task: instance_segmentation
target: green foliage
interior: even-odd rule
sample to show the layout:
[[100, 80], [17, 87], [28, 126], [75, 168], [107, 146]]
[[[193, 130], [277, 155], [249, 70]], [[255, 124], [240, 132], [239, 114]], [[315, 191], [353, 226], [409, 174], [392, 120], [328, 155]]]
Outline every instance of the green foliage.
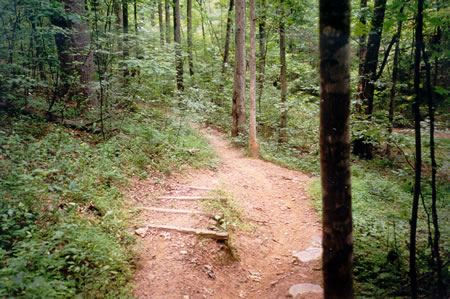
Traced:
[[[122, 190], [132, 175], [144, 177], [158, 173], [167, 173], [191, 165], [195, 167], [206, 166], [214, 167], [213, 155], [205, 140], [201, 138], [180, 119], [172, 120], [156, 110], [146, 108], [129, 117], [121, 132], [106, 141], [101, 141], [98, 136], [80, 133], [26, 117], [11, 117], [0, 113], [0, 176], [0, 213], [1, 217], [0, 234], [0, 296], [61, 298], [78, 296], [89, 297], [116, 297], [131, 296], [131, 286], [129, 282], [133, 269], [134, 260], [130, 246], [134, 240], [128, 229], [128, 221], [132, 216], [124, 206]], [[200, 152], [188, 153], [187, 148], [197, 148]]]
[[[354, 272], [356, 283], [356, 293], [363, 297], [386, 297], [408, 282], [408, 258], [409, 224], [412, 192], [410, 179], [402, 181], [395, 177], [397, 173], [386, 173], [386, 168], [381, 168], [377, 170], [370, 165], [362, 165], [352, 167], [352, 202], [354, 234]], [[427, 242], [428, 235], [426, 222], [427, 217], [424, 209], [419, 215], [418, 248], [422, 248], [419, 257], [419, 270], [422, 274], [429, 273], [430, 251]], [[308, 187], [308, 191], [313, 200], [313, 205], [319, 212], [321, 209], [321, 188], [320, 179], [315, 179]], [[448, 222], [448, 188], [441, 190], [438, 212], [442, 223]], [[448, 239], [444, 237], [441, 241], [443, 248], [448, 247]], [[429, 195], [425, 190], [426, 203], [429, 207]], [[441, 226], [443, 230], [447, 230], [445, 226]]]

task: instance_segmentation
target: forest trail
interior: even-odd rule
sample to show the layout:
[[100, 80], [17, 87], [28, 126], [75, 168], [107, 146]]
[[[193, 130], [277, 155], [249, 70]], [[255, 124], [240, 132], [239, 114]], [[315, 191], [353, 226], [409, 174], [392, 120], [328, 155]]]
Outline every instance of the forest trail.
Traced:
[[[321, 228], [318, 215], [312, 209], [305, 189], [310, 179], [307, 175], [261, 160], [246, 157], [242, 151], [231, 146], [220, 133], [212, 129], [201, 129], [216, 152], [220, 161], [216, 170], [194, 170], [185, 174], [172, 176], [161, 185], [150, 179], [137, 181], [128, 193], [129, 199], [137, 202], [137, 206], [192, 210], [202, 210], [201, 201], [187, 200], [158, 199], [158, 196], [205, 196], [211, 191], [188, 188], [188, 186], [198, 186], [223, 190], [231, 195], [239, 204], [245, 229], [239, 229], [231, 233], [231, 247], [237, 259], [233, 259], [227, 246], [217, 240], [184, 233], [149, 228], [143, 229], [145, 237], [141, 238], [142, 246], [138, 247], [139, 259], [135, 276], [136, 287], [135, 294], [138, 298], [287, 298], [292, 285], [303, 283], [322, 285], [320, 256], [304, 263], [292, 255], [301, 251], [317, 253], [320, 247]], [[152, 223], [185, 227], [206, 228], [216, 221], [200, 215], [176, 214], [147, 210], [139, 212], [145, 224]], [[315, 291], [295, 298], [322, 298], [322, 293]]]

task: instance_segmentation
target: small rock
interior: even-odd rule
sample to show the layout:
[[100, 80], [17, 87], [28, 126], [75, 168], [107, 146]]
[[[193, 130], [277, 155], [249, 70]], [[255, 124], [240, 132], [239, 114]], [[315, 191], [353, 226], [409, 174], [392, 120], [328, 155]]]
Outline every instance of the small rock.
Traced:
[[293, 257], [297, 259], [302, 262], [308, 262], [320, 258], [322, 254], [322, 248], [314, 247], [309, 247], [304, 251], [298, 252], [293, 254]]
[[135, 233], [139, 236], [143, 238], [146, 236], [148, 229], [148, 227], [143, 227], [145, 228], [140, 228], [135, 230]]
[[183, 299], [189, 299], [191, 298], [187, 295], [185, 295], [184, 294]]
[[182, 251], [179, 252], [184, 255], [188, 253], [186, 250], [182, 250]]
[[290, 287], [289, 292], [289, 296], [295, 298], [303, 294], [308, 293], [322, 293], [323, 291], [322, 287], [309, 283], [300, 283], [302, 284], [297, 284]]
[[203, 268], [203, 270], [207, 273], [209, 278], [213, 280], [217, 279], [216, 278], [214, 271], [212, 269], [214, 268], [210, 265], [204, 265]]
[[255, 272], [249, 271], [249, 278], [254, 281], [256, 282], [260, 282], [262, 278], [261, 279], [261, 274], [257, 272]]

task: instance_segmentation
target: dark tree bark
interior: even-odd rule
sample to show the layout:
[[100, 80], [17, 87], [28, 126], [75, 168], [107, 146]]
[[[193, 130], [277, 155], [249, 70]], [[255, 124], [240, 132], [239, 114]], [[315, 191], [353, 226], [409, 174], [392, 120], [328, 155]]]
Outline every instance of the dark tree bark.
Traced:
[[[134, 20], [134, 24], [135, 34], [139, 33], [138, 32], [138, 28], [137, 11], [137, 0], [134, 0], [133, 6]], [[152, 8], [152, 26], [154, 26], [154, 11]]]
[[287, 91], [286, 68], [287, 70], [286, 61], [286, 47], [285, 36], [284, 7], [283, 0], [280, 0], [280, 7], [281, 11], [280, 18], [279, 31], [280, 63], [280, 74], [281, 96], [281, 113], [280, 124], [279, 143], [283, 143], [287, 141], [287, 110], [286, 99]]
[[[364, 32], [359, 38], [359, 66], [358, 70], [359, 76], [359, 83], [358, 92], [361, 92], [363, 88], [362, 87], [362, 78], [364, 74], [364, 58], [366, 57], [367, 47], [367, 36]], [[361, 13], [361, 17], [360, 15], [359, 20], [364, 27], [366, 26], [367, 22], [367, 0], [361, 0], [360, 5]], [[358, 101], [356, 104], [356, 110], [361, 113], [361, 105]], [[358, 99], [360, 97], [359, 93], [358, 95]]]
[[421, 138], [420, 123], [421, 119], [420, 114], [420, 105], [422, 98], [420, 83], [420, 71], [421, 53], [423, 45], [423, 4], [424, 0], [418, 0], [418, 9], [416, 18], [415, 31], [416, 43], [414, 61], [414, 87], [415, 97], [413, 106], [415, 137], [415, 174], [414, 191], [410, 224], [410, 246], [409, 250], [410, 254], [410, 263], [409, 272], [411, 283], [411, 296], [413, 299], [418, 298], [418, 291], [416, 267], [416, 238], [419, 198], [421, 191], [421, 175], [422, 159]]
[[223, 61], [222, 68], [222, 74], [224, 74], [226, 70], [226, 66], [228, 62], [230, 43], [231, 32], [232, 20], [232, 14], [234, 6], [234, 0], [230, 0], [229, 3], [229, 7], [227, 17], [226, 33], [224, 51]]
[[[122, 48], [123, 52], [122, 56], [124, 61], [127, 59], [128, 59], [129, 54], [128, 35], [129, 30], [128, 9], [128, 1], [130, 0], [122, 0], [122, 4], [123, 28], [123, 36], [124, 34]], [[129, 75], [129, 71], [126, 63], [124, 62], [123, 67], [123, 73], [124, 77], [130, 76]]]
[[[122, 0], [113, 0], [113, 10], [116, 17], [115, 23], [117, 28], [119, 28], [121, 27], [123, 22], [122, 21], [121, 5], [120, 1]], [[116, 29], [117, 31], [119, 30], [117, 29]]]
[[435, 154], [435, 142], [434, 138], [435, 126], [435, 118], [433, 98], [433, 90], [431, 82], [431, 67], [429, 61], [428, 53], [425, 51], [425, 47], [423, 47], [423, 55], [426, 68], [426, 80], [428, 104], [428, 112], [430, 120], [430, 126], [429, 130], [430, 134], [430, 156], [432, 171], [431, 183], [432, 195], [432, 203], [431, 207], [434, 232], [434, 237], [432, 246], [434, 254], [433, 254], [436, 261], [436, 268], [435, 270], [437, 274], [439, 298], [442, 299], [447, 298], [446, 293], [446, 288], [443, 281], [442, 272], [442, 261], [439, 248], [440, 234], [439, 223], [437, 211], [437, 189], [436, 182], [437, 166]]
[[188, 52], [189, 72], [190, 76], [193, 76], [194, 74], [193, 54], [192, 50], [193, 46], [192, 39], [192, 0], [187, 0], [187, 36]]
[[265, 76], [265, 64], [266, 52], [265, 45], [266, 41], [265, 34], [266, 36], [265, 29], [265, 25], [266, 19], [265, 14], [266, 4], [266, 0], [261, 0], [259, 11], [259, 68], [259, 76], [258, 81], [259, 85], [258, 90], [259, 88], [258, 95], [258, 109], [261, 114], [261, 100], [263, 92]]
[[163, 17], [162, 3], [161, 1], [163, 0], [158, 0], [158, 18], [160, 34], [160, 43], [162, 47], [164, 44], [164, 34], [165, 30], [164, 26]]
[[[371, 22], [371, 27], [369, 35], [368, 42], [363, 71], [360, 81], [358, 93], [361, 106], [361, 112], [369, 118], [371, 117], [373, 111], [374, 91], [379, 52], [386, 6], [386, 0], [375, 0], [375, 6], [374, 15]], [[372, 159], [372, 150], [371, 145], [366, 142], [365, 138], [361, 138], [354, 141], [353, 152], [356, 155], [363, 158]]]
[[354, 298], [353, 290], [352, 265], [353, 255], [350, 162], [349, 110], [350, 104], [350, 1], [320, 0], [320, 150], [323, 212], [323, 262], [324, 294], [325, 298]]
[[[88, 99], [89, 106], [94, 107], [98, 107], [98, 100], [91, 85], [92, 80], [95, 73], [95, 66], [93, 58], [93, 54], [90, 48], [91, 41], [88, 29], [88, 25], [84, 20], [78, 23], [72, 21], [65, 15], [51, 15], [51, 21], [53, 25], [69, 30], [70, 34], [59, 33], [55, 34], [55, 43], [56, 43], [62, 76], [63, 85], [60, 90], [59, 96], [63, 97], [67, 95], [72, 96], [81, 96], [85, 99]], [[85, 6], [83, 0], [63, 0], [61, 2], [64, 8], [67, 13], [75, 13], [81, 16], [85, 16]], [[71, 77], [76, 77], [80, 84], [75, 86], [69, 82]]]
[[180, 4], [180, 0], [173, 0], [173, 5], [174, 27], [174, 40], [176, 44], [175, 49], [176, 69], [176, 73], [177, 89], [180, 91], [184, 90], [183, 77], [183, 63], [181, 43], [181, 31]]
[[245, 106], [245, 82], [246, 60], [245, 54], [246, 50], [245, 48], [246, 44], [245, 40], [246, 26], [246, 7], [245, 0], [236, 0], [235, 11], [235, 65], [234, 82], [232, 100], [232, 137], [236, 137], [243, 132], [246, 121]]
[[171, 41], [170, 37], [171, 33], [170, 22], [170, 5], [169, 1], [171, 0], [165, 0], [165, 20], [166, 38], [166, 42], [168, 45]]
[[[395, 104], [396, 88], [398, 73], [398, 62], [400, 51], [400, 41], [402, 30], [402, 23], [401, 19], [398, 23], [395, 43], [395, 48], [393, 61], [392, 80], [392, 85], [390, 93], [390, 99], [389, 112], [388, 116], [389, 122], [388, 135], [391, 136], [393, 127], [394, 117]], [[389, 158], [391, 154], [389, 141], [386, 148], [386, 154]], [[403, 12], [404, 7], [403, 6], [399, 12]]]
[[255, 8], [255, 0], [250, 0], [250, 53], [249, 57], [250, 79], [249, 95], [250, 109], [250, 115], [249, 138], [250, 152], [253, 157], [259, 157], [259, 146], [256, 133], [256, 68], [256, 47]]

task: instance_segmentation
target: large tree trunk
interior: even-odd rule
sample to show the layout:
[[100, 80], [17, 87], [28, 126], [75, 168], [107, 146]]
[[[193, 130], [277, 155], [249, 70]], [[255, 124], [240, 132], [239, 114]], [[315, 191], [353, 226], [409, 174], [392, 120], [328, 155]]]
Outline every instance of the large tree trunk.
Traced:
[[[371, 117], [373, 111], [374, 91], [379, 51], [381, 39], [386, 6], [386, 0], [375, 0], [375, 4], [374, 15], [371, 22], [371, 27], [369, 35], [367, 49], [365, 57], [365, 61], [363, 69], [363, 73], [360, 79], [358, 94], [361, 105], [361, 112], [369, 118]], [[372, 158], [372, 149], [370, 144], [366, 142], [365, 138], [361, 138], [354, 141], [353, 153], [360, 157], [370, 159]]]
[[349, 110], [350, 104], [350, 47], [349, 43], [350, 33], [350, 1], [320, 0], [320, 150], [323, 212], [323, 264], [324, 292], [325, 298], [353, 298], [352, 262], [353, 258], [352, 223], [350, 164]]
[[160, 43], [162, 47], [164, 44], [164, 34], [165, 30], [163, 20], [163, 16], [162, 3], [161, 1], [163, 0], [158, 0], [158, 19], [159, 23], [160, 37]]
[[183, 77], [183, 63], [181, 43], [181, 31], [180, 4], [180, 0], [173, 0], [173, 5], [174, 27], [174, 40], [176, 44], [175, 46], [176, 70], [177, 89], [180, 91], [184, 90]]
[[259, 84], [258, 99], [258, 109], [261, 114], [261, 100], [263, 92], [265, 76], [265, 62], [266, 52], [265, 45], [266, 41], [265, 34], [265, 25], [266, 19], [265, 14], [266, 4], [266, 0], [262, 0], [262, 3], [260, 3], [259, 12], [259, 76], [258, 80]]
[[284, 7], [283, 0], [280, 0], [281, 15], [279, 29], [280, 38], [279, 42], [280, 50], [280, 66], [281, 64], [280, 73], [281, 97], [281, 114], [280, 125], [279, 142], [283, 143], [287, 141], [287, 106], [286, 99], [287, 91], [286, 68], [287, 70], [286, 63], [286, 51], [285, 34], [284, 11]]
[[[69, 30], [70, 34], [58, 33], [55, 34], [55, 41], [57, 48], [63, 85], [58, 96], [63, 97], [67, 95], [76, 97], [80, 96], [84, 98], [79, 101], [88, 100], [89, 106], [94, 107], [98, 107], [98, 99], [91, 85], [92, 80], [95, 73], [95, 66], [93, 58], [93, 54], [90, 48], [91, 43], [88, 25], [85, 21], [74, 22], [65, 15], [52, 15], [51, 20], [52, 24], [62, 28], [62, 29]], [[85, 15], [85, 6], [83, 0], [63, 0], [61, 2], [64, 8], [67, 13], [75, 13], [82, 17]], [[77, 77], [78, 85], [71, 83], [71, 77]]]
[[234, 82], [232, 100], [232, 138], [237, 136], [243, 131], [246, 122], [245, 105], [245, 82], [246, 60], [245, 54], [246, 50], [245, 36], [246, 32], [246, 5], [245, 0], [236, 0], [235, 11], [235, 65]]
[[231, 30], [232, 22], [232, 14], [234, 6], [234, 0], [230, 0], [229, 3], [229, 7], [227, 17], [226, 33], [224, 51], [223, 61], [222, 68], [222, 74], [224, 74], [226, 70], [226, 66], [228, 62], [230, 43]]
[[170, 37], [171, 33], [170, 22], [170, 6], [169, 1], [171, 0], [165, 0], [165, 20], [166, 38], [166, 42], [168, 45], [171, 41]]
[[421, 53], [423, 45], [423, 4], [424, 0], [418, 0], [418, 10], [416, 18], [415, 31], [416, 43], [414, 65], [414, 87], [415, 97], [413, 105], [415, 136], [415, 176], [414, 191], [410, 224], [410, 246], [409, 250], [410, 254], [410, 265], [409, 272], [411, 283], [411, 297], [414, 299], [418, 297], [417, 277], [416, 268], [416, 236], [418, 212], [419, 198], [421, 191], [421, 178], [422, 156], [421, 142], [420, 119], [420, 104], [422, 100], [420, 77], [420, 71]]
[[193, 76], [194, 74], [193, 54], [192, 50], [193, 46], [192, 39], [192, 14], [191, 16], [192, 8], [192, 0], [187, 0], [187, 37], [188, 51], [189, 71], [190, 76]]
[[250, 79], [249, 95], [250, 109], [250, 119], [249, 136], [250, 152], [253, 157], [259, 157], [259, 146], [256, 133], [256, 74], [256, 40], [255, 17], [255, 0], [250, 0], [250, 53], [249, 57]]

